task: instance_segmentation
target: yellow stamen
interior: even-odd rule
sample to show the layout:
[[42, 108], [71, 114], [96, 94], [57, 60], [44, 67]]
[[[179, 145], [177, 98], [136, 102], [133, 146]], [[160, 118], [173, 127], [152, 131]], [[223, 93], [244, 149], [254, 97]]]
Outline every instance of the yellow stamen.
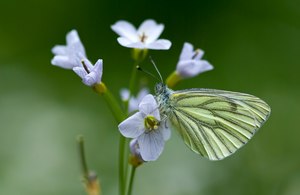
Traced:
[[147, 130], [149, 130], [149, 131], [158, 129], [159, 125], [159, 121], [153, 116], [149, 115], [144, 119], [144, 124]]
[[194, 55], [193, 54], [192, 59], [195, 59], [198, 54], [199, 54], [201, 50], [200, 49], [196, 49]]
[[147, 38], [147, 37], [144, 32], [143, 32], [141, 36], [140, 37], [140, 41], [144, 43]]

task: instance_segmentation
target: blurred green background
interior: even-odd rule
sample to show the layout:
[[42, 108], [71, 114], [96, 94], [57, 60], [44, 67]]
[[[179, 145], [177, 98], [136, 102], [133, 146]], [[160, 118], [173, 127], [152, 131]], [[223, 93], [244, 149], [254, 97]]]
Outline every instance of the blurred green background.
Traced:
[[[80, 181], [80, 169], [75, 142], [76, 134], [85, 135], [88, 162], [89, 166], [99, 174], [104, 195], [117, 194], [117, 147], [119, 134], [115, 123], [103, 99], [81, 83], [80, 79], [72, 72], [52, 66], [49, 62], [53, 56], [50, 51], [55, 44], [65, 44], [65, 33], [73, 29], [77, 29], [90, 59], [95, 62], [99, 58], [104, 59], [104, 74], [103, 79], [115, 95], [119, 95], [119, 89], [127, 85], [132, 65], [129, 49], [121, 47], [116, 41], [117, 35], [110, 29], [110, 25], [121, 19], [127, 20], [137, 26], [145, 19], [152, 18], [166, 26], [161, 37], [171, 40], [173, 44], [169, 51], [150, 51], [165, 79], [174, 69], [184, 41], [189, 41], [206, 52], [205, 58], [215, 66], [214, 70], [185, 81], [178, 85], [177, 89], [197, 87], [223, 89], [250, 93], [262, 98], [272, 106], [272, 113], [270, 119], [249, 143], [234, 155], [220, 162], [211, 162], [191, 152], [183, 143], [175, 132], [167, 143], [164, 151], [158, 161], [146, 164], [137, 171], [134, 194], [211, 195], [227, 194], [234, 195], [258, 194], [269, 195], [300, 195], [300, 152], [299, 105], [300, 93], [299, 89], [300, 15], [300, 2], [296, 0], [275, 1], [267, 0], [238, 1], [234, 0], [149, 1], [89, 0], [84, 1], [38, 0], [19, 1], [15, 0], [0, 0], [0, 194], [19, 195], [85, 194]], [[151, 70], [150, 61], [143, 64]], [[151, 88], [155, 81], [148, 79]]]

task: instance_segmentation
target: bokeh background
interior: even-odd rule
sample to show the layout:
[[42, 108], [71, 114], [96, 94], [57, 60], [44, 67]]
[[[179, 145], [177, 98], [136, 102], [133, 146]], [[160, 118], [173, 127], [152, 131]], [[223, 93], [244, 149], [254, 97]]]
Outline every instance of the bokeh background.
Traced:
[[[104, 59], [104, 74], [103, 79], [117, 97], [121, 88], [127, 86], [132, 65], [129, 49], [121, 47], [116, 41], [117, 35], [110, 29], [110, 25], [121, 19], [127, 20], [137, 26], [145, 19], [152, 18], [166, 26], [161, 37], [171, 40], [173, 44], [169, 51], [150, 51], [152, 55], [165, 79], [174, 69], [184, 41], [188, 41], [206, 51], [205, 58], [215, 66], [214, 70], [185, 81], [178, 85], [177, 89], [197, 87], [223, 89], [250, 93], [262, 98], [272, 106], [272, 113], [269, 120], [251, 141], [234, 155], [220, 162], [211, 162], [191, 152], [183, 143], [174, 131], [158, 161], [146, 164], [137, 171], [134, 194], [211, 195], [229, 194], [234, 195], [246, 194], [279, 195], [300, 195], [300, 152], [299, 105], [300, 93], [299, 89], [300, 15], [300, 3], [296, 0], [254, 0], [248, 1], [228, 0], [146, 1], [94, 0], [78, 1], [46, 0], [42, 1], [34, 0], [21, 1], [13, 0], [0, 0], [0, 194], [21, 195], [85, 194], [80, 179], [80, 169], [75, 139], [78, 134], [85, 135], [88, 162], [89, 166], [99, 174], [104, 194], [117, 194], [117, 147], [119, 134], [112, 116], [103, 99], [81, 83], [80, 79], [73, 72], [52, 66], [49, 62], [53, 56], [49, 50], [56, 44], [65, 44], [65, 33], [73, 29], [77, 29], [90, 59], [95, 62], [98, 58]], [[154, 86], [155, 80], [147, 79], [150, 89]], [[146, 61], [143, 66], [152, 71], [150, 62]]]

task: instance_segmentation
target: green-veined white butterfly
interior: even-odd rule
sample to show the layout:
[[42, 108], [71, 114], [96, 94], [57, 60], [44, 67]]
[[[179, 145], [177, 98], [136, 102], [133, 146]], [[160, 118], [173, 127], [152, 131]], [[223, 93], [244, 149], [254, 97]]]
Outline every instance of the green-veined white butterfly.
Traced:
[[242, 93], [210, 89], [191, 89], [176, 91], [170, 90], [164, 83], [158, 83], [155, 88], [157, 102], [158, 102], [161, 115], [166, 116], [172, 125], [179, 133], [188, 147], [193, 151], [211, 160], [220, 160], [232, 154], [250, 140], [255, 133], [264, 123], [270, 114], [270, 106], [262, 100], [252, 95]]

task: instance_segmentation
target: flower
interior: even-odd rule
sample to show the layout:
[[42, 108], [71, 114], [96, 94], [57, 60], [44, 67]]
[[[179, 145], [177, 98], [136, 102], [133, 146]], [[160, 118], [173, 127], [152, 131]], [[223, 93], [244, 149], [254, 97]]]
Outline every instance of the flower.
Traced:
[[158, 39], [164, 28], [164, 24], [157, 24], [154, 20], [150, 19], [148, 19], [143, 22], [137, 30], [131, 23], [122, 20], [117, 22], [113, 25], [111, 27], [113, 31], [117, 33], [117, 34], [121, 36], [117, 39], [120, 45], [125, 46], [123, 47], [142, 49], [164, 50], [168, 50], [171, 46], [171, 42], [168, 40], [162, 39]]
[[98, 60], [95, 65], [92, 65], [90, 61], [87, 59], [83, 59], [82, 62], [81, 66], [74, 67], [73, 70], [78, 76], [82, 78], [82, 81], [85, 85], [89, 86], [93, 86], [101, 83], [102, 74], [103, 70], [103, 60], [101, 59]]
[[77, 66], [81, 66], [81, 60], [86, 57], [85, 50], [83, 45], [80, 40], [80, 39], [76, 30], [71, 30], [66, 36], [66, 46], [62, 45], [56, 45], [56, 46], [52, 48], [52, 52], [55, 56], [54, 57], [51, 61], [52, 64], [59, 67], [67, 69], [71, 69]]
[[128, 89], [121, 89], [120, 93], [123, 101], [129, 101], [128, 104], [128, 112], [130, 113], [134, 111], [138, 110], [139, 104], [144, 97], [148, 94], [149, 94], [149, 90], [146, 88], [144, 88], [140, 90], [136, 97], [132, 96], [131, 96], [129, 100], [130, 92]]
[[144, 161], [153, 161], [157, 159], [163, 151], [165, 141], [169, 139], [170, 135], [170, 130], [166, 127], [165, 121], [161, 121], [160, 115], [157, 103], [153, 95], [150, 94], [145, 96], [139, 105], [139, 111], [122, 122], [118, 126], [120, 131], [123, 136], [130, 138], [136, 138], [139, 146], [141, 156]]
[[131, 156], [129, 160], [132, 165], [136, 167], [140, 165], [145, 162], [142, 158], [141, 156], [140, 149], [137, 139], [132, 139], [129, 144], [129, 145]]
[[213, 67], [209, 62], [205, 60], [201, 60], [202, 56], [204, 55], [204, 51], [198, 49], [194, 51], [193, 49], [193, 45], [189, 43], [185, 42], [183, 47], [176, 69], [177, 74], [181, 76], [182, 78], [186, 78], [193, 77], [203, 72], [208, 71], [213, 69]]

